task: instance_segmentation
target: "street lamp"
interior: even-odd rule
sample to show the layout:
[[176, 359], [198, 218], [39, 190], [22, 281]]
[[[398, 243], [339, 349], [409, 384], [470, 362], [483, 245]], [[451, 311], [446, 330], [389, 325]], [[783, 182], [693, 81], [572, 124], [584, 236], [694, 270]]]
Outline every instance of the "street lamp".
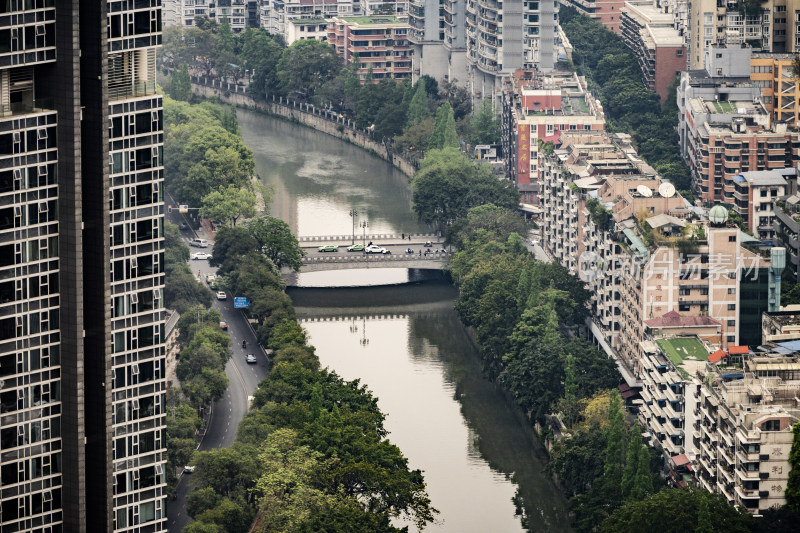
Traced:
[[359, 225], [362, 229], [362, 243], [366, 248], [366, 242], [365, 235], [366, 229], [368, 226], [368, 221], [360, 221]]
[[351, 244], [354, 244], [355, 224], [355, 217], [359, 215], [358, 214], [357, 210], [353, 209], [351, 209], [349, 213], [352, 219], [352, 237]]

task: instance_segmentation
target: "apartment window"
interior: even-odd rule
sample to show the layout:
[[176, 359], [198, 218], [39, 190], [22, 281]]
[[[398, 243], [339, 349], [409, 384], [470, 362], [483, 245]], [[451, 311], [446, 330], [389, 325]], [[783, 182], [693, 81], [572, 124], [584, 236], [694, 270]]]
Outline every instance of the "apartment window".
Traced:
[[736, 308], [736, 304], [728, 304], [727, 307], [728, 310], [731, 311], [735, 310]]
[[728, 294], [731, 295], [735, 294], [736, 293], [736, 289], [734, 288], [728, 288], [727, 291]]
[[732, 235], [728, 237], [728, 241], [731, 242], [736, 242], [736, 235]]
[[735, 341], [735, 335], [730, 335], [728, 336], [727, 337], [727, 342], [732, 343], [736, 342]]
[[761, 431], [780, 431], [780, 420], [768, 420], [761, 425]]
[[736, 326], [735, 325], [735, 320], [731, 319], [727, 320], [727, 326], [732, 327]]
[[678, 57], [682, 57], [684, 54], [684, 50], [682, 49], [677, 49], [676, 52], [676, 56]]

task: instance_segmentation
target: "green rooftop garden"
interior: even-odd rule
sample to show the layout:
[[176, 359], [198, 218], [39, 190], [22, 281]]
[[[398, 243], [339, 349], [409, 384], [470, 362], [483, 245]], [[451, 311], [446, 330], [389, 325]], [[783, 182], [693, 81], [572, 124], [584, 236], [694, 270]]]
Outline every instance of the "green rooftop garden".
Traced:
[[717, 112], [722, 113], [732, 113], [737, 111], [736, 106], [732, 102], [724, 101], [723, 102], [715, 101], [714, 106]]
[[709, 354], [702, 344], [695, 338], [687, 338], [675, 337], [677, 338], [659, 339], [656, 341], [659, 346], [664, 352], [675, 367], [677, 368], [682, 364], [684, 360], [691, 357], [698, 361], [703, 361], [707, 360]]

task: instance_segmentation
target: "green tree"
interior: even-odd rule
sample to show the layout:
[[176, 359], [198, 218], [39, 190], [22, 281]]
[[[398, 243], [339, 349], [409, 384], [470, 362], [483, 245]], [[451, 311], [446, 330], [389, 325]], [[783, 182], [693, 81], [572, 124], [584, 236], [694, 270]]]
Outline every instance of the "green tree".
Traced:
[[288, 224], [278, 218], [267, 216], [260, 216], [249, 220], [247, 226], [251, 235], [255, 239], [258, 249], [263, 253], [279, 268], [286, 267], [298, 272], [302, 265], [303, 252], [296, 237], [292, 234]]
[[170, 83], [168, 89], [170, 96], [176, 100], [185, 101], [189, 101], [192, 96], [192, 91], [190, 78], [188, 70], [188, 65], [184, 62], [175, 70], [173, 72], [170, 78]]
[[312, 39], [295, 41], [292, 45], [284, 50], [277, 66], [277, 75], [279, 82], [279, 88], [287, 95], [301, 94], [307, 97], [311, 96], [326, 82], [335, 77], [342, 67], [339, 58], [334, 49], [330, 44]]
[[480, 232], [482, 238], [490, 237], [498, 241], [506, 241], [513, 232], [522, 235], [527, 235], [531, 225], [514, 210], [497, 206], [492, 203], [471, 208], [467, 213], [467, 217], [461, 219], [452, 226], [447, 239], [458, 248], [463, 249], [468, 241], [473, 241], [478, 238]]
[[186, 511], [190, 516], [195, 517], [201, 513], [209, 509], [212, 509], [218, 505], [222, 498], [210, 487], [203, 487], [201, 488], [195, 488], [188, 493], [186, 501]]
[[247, 533], [253, 521], [254, 514], [248, 505], [235, 502], [230, 499], [226, 498], [220, 501], [216, 507], [207, 510], [198, 515], [197, 518], [200, 522], [217, 524], [227, 533]]
[[225, 226], [228, 222], [232, 222], [234, 227], [237, 221], [240, 217], [244, 217], [248, 218], [254, 216], [255, 212], [256, 197], [252, 191], [245, 187], [238, 187], [234, 185], [230, 185], [224, 188], [212, 191], [203, 197], [200, 213], [202, 217], [209, 218]]
[[800, 423], [795, 423], [792, 428], [793, 436], [793, 441], [789, 456], [789, 462], [791, 469], [789, 474], [785, 492], [786, 503], [785, 507], [790, 510], [800, 513]]
[[471, 140], [473, 144], [496, 144], [500, 142], [500, 120], [493, 108], [491, 101], [488, 99], [483, 99], [480, 106], [474, 116], [472, 122], [475, 132], [475, 137]]
[[432, 116], [427, 92], [424, 83], [418, 81], [408, 108], [407, 115], [406, 129], [411, 128], [417, 125], [426, 119]]
[[637, 470], [639, 466], [639, 455], [642, 444], [641, 431], [636, 423], [630, 432], [630, 436], [620, 490], [623, 499], [628, 499], [632, 494], [637, 477]]
[[458, 148], [459, 144], [452, 107], [449, 102], [445, 102], [436, 110], [434, 128], [428, 145], [430, 149]]
[[578, 388], [575, 376], [575, 357], [569, 352], [566, 357], [565, 366], [564, 396], [563, 401], [563, 412], [567, 424], [571, 425], [576, 415]]
[[441, 232], [446, 226], [465, 216], [472, 207], [490, 203], [503, 208], [515, 208], [518, 204], [518, 195], [510, 181], [498, 180], [487, 166], [473, 163], [455, 148], [447, 148], [442, 150], [431, 150], [412, 179], [413, 208], [419, 219], [427, 223], [436, 225]]
[[631, 494], [631, 498], [638, 500], [642, 499], [649, 495], [653, 494], [654, 490], [653, 477], [651, 470], [650, 456], [648, 450], [644, 445], [640, 445], [638, 457], [638, 463], [634, 485]]
[[610, 399], [609, 414], [610, 425], [606, 433], [607, 442], [604, 457], [604, 484], [610, 496], [615, 500], [619, 500], [619, 492], [622, 479], [622, 468], [624, 457], [624, 440], [625, 436], [624, 419], [619, 392], [613, 389]]
[[719, 495], [696, 489], [664, 489], [657, 493], [639, 502], [632, 502], [618, 509], [602, 523], [601, 532], [606, 533], [628, 533], [632, 531], [692, 531], [696, 528], [701, 507], [701, 502], [705, 501], [715, 531], [724, 531], [728, 533], [744, 533], [749, 531], [753, 519], [744, 511], [737, 507], [731, 506]]

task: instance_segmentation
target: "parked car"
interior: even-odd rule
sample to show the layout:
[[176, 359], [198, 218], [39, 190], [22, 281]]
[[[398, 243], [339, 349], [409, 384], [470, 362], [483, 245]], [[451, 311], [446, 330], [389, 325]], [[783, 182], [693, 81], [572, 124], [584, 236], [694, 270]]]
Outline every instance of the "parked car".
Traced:
[[206, 277], [206, 283], [210, 285], [216, 281], [217, 277], [215, 274], [207, 274]]
[[249, 364], [255, 364], [257, 363], [257, 359], [255, 355], [253, 354], [247, 354], [246, 357], [246, 363]]
[[227, 322], [223, 321], [221, 321], [219, 322], [219, 326], [222, 330], [226, 331], [228, 330], [228, 326]]
[[534, 239], [530, 240], [530, 245], [534, 246], [538, 246], [540, 245], [540, 241], [537, 239]]
[[362, 244], [354, 244], [352, 245], [347, 247], [347, 251], [350, 252], [362, 252], [365, 250], [365, 246]]
[[381, 254], [390, 254], [391, 252], [385, 248], [375, 245], [370, 245], [365, 248], [365, 252], [368, 254], [380, 253]]
[[218, 291], [216, 294], [217, 301], [218, 300], [227, 300], [227, 294], [223, 291]]
[[184, 466], [184, 472], [187, 473], [192, 473], [195, 471], [196, 467], [195, 465], [188, 465]]
[[211, 258], [212, 254], [207, 253], [203, 252], [197, 252], [191, 255], [191, 260], [206, 260]]
[[318, 247], [318, 251], [321, 252], [338, 252], [338, 246], [334, 245], [326, 245]]
[[189, 244], [194, 247], [204, 248], [208, 247], [208, 241], [205, 239], [196, 238], [196, 239], [191, 240]]
[[424, 245], [424, 247], [425, 247], [429, 248], [433, 246], [432, 242], [431, 241], [427, 241]]

